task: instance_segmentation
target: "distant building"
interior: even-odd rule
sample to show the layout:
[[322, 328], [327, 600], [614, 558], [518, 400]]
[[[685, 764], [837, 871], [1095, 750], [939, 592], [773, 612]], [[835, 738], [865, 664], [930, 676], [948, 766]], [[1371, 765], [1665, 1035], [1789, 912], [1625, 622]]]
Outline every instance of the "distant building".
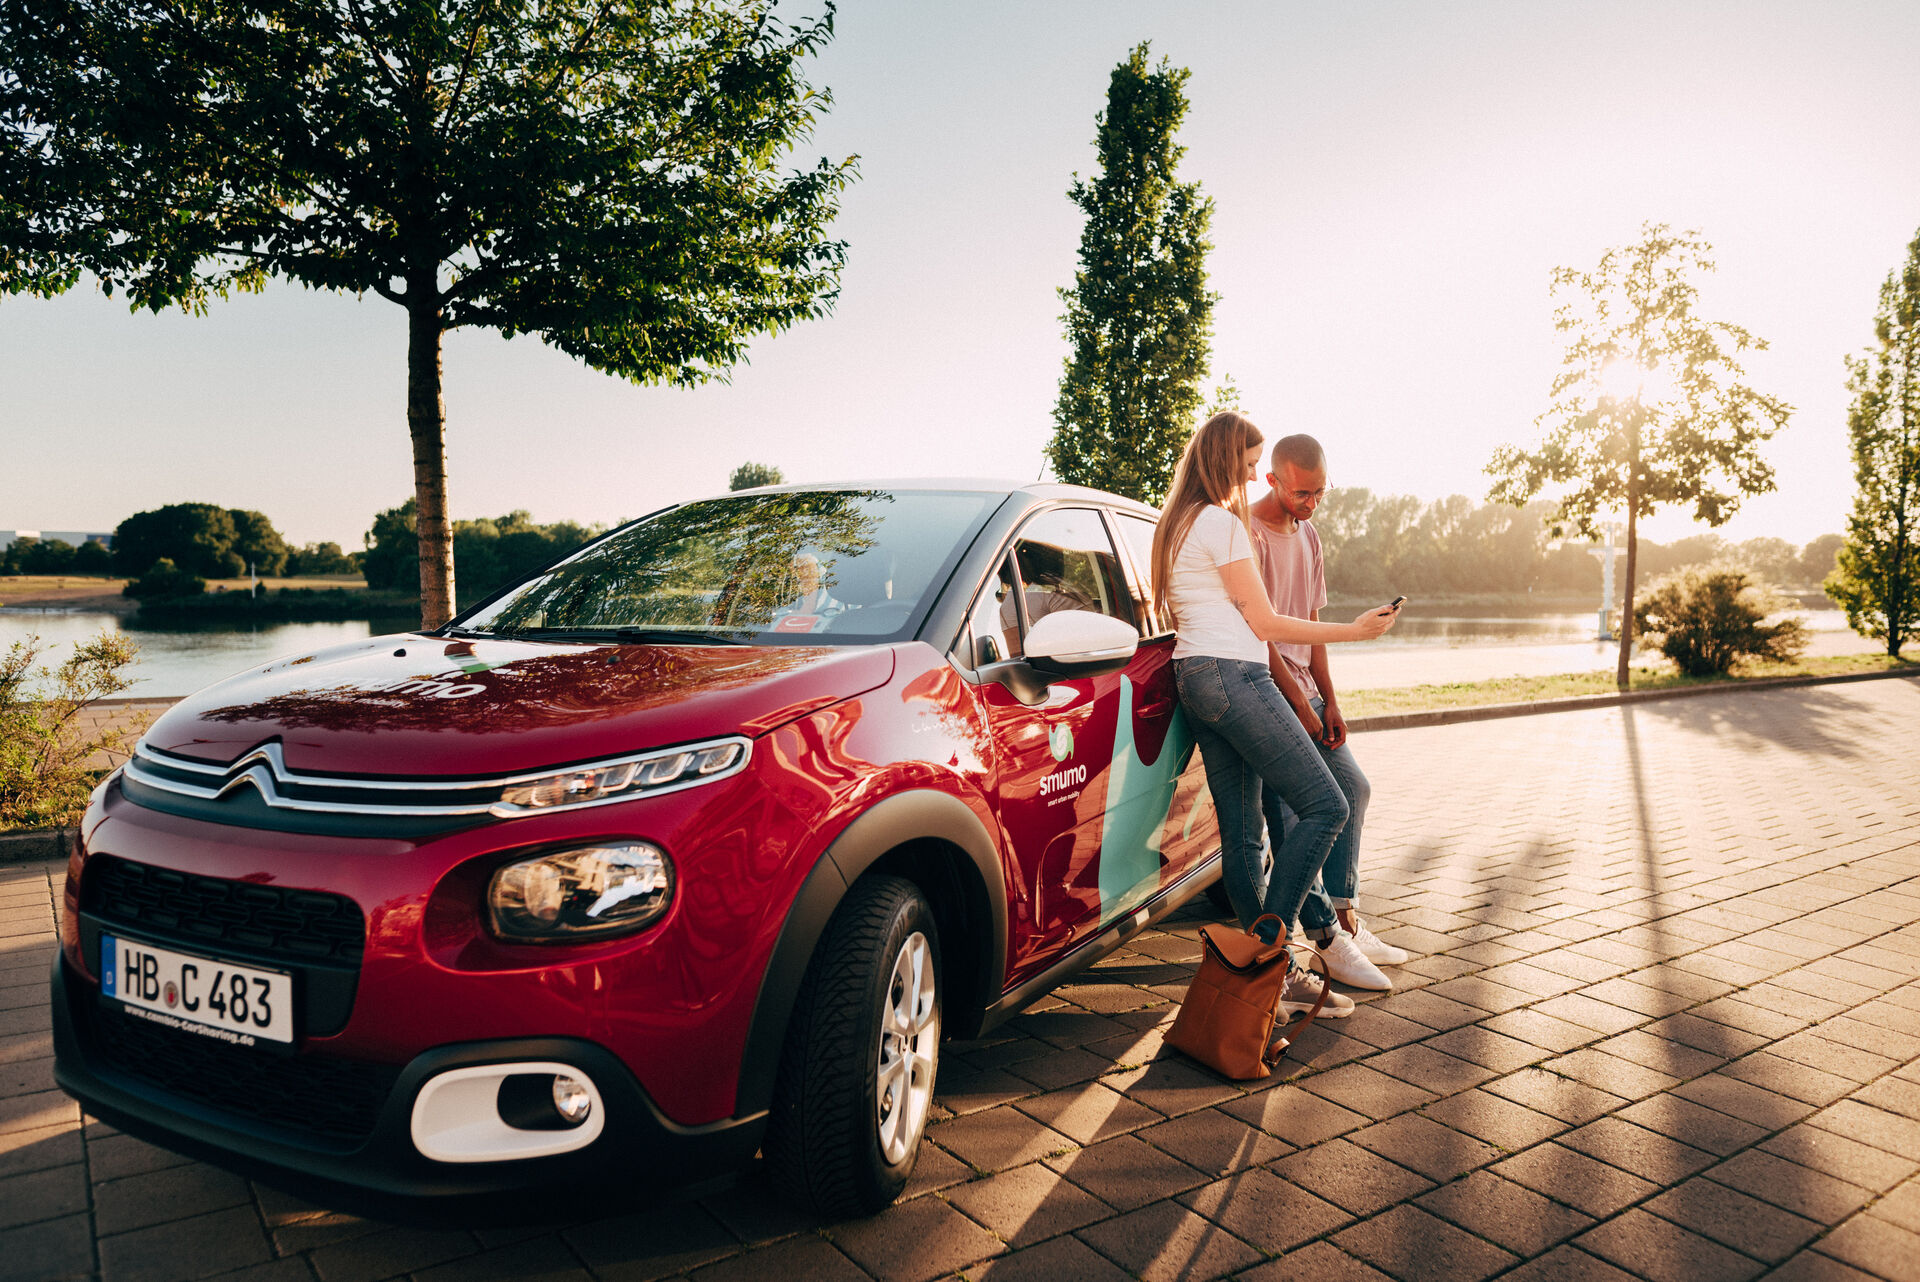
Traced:
[[60, 541], [76, 547], [86, 542], [98, 542], [110, 550], [113, 544], [112, 532], [65, 531], [55, 530], [0, 530], [0, 550], [6, 549], [21, 538], [30, 538], [45, 542]]

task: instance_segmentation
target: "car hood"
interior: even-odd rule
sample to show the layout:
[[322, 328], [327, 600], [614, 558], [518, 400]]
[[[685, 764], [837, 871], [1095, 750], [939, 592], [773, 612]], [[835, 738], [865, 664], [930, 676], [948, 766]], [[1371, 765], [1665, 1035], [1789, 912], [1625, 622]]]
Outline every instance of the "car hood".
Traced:
[[211, 686], [173, 706], [145, 735], [148, 746], [223, 765], [266, 741], [278, 740], [286, 765], [301, 771], [388, 776], [476, 776], [533, 770], [732, 734], [761, 735], [802, 715], [882, 685], [892, 676], [895, 655], [888, 647], [787, 647], [614, 645], [498, 640], [459, 641], [409, 634], [383, 637], [283, 659]]

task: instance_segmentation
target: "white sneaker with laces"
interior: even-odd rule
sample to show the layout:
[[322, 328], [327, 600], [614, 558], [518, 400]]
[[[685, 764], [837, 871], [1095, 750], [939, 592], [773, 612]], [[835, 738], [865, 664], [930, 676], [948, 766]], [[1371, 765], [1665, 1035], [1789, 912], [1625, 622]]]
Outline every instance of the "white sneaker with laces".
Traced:
[[1353, 937], [1342, 931], [1337, 931], [1332, 941], [1317, 946], [1333, 980], [1348, 987], [1373, 991], [1392, 991], [1393, 984], [1361, 950]]
[[[1296, 966], [1288, 974], [1282, 994], [1281, 1009], [1283, 1017], [1288, 1020], [1304, 1015], [1312, 1009], [1324, 984], [1320, 977], [1303, 967]], [[1319, 1017], [1337, 1019], [1351, 1015], [1355, 1007], [1353, 1001], [1341, 994], [1329, 990]]]
[[1364, 920], [1356, 918], [1357, 930], [1350, 936], [1360, 952], [1375, 965], [1400, 965], [1406, 963], [1411, 956], [1407, 951], [1388, 944], [1381, 940], [1369, 929]]

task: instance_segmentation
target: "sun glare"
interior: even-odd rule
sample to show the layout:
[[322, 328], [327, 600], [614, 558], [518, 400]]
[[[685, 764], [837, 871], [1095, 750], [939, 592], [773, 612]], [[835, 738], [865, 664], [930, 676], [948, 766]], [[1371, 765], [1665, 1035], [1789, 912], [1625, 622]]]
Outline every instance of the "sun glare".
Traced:
[[1638, 400], [1644, 404], [1652, 404], [1672, 399], [1677, 395], [1678, 388], [1669, 371], [1663, 366], [1648, 371], [1632, 359], [1616, 357], [1607, 361], [1603, 366], [1597, 380], [1600, 393], [1603, 397], [1618, 401]]

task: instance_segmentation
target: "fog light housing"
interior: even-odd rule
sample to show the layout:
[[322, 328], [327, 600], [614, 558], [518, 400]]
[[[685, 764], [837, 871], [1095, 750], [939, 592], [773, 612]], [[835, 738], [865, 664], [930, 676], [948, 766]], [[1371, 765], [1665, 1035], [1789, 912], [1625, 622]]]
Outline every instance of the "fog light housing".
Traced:
[[492, 877], [488, 893], [489, 915], [495, 934], [518, 941], [567, 941], [628, 933], [645, 928], [667, 912], [673, 892], [672, 866], [664, 851], [648, 842], [632, 841], [554, 851], [503, 865]]
[[518, 1131], [573, 1130], [587, 1122], [592, 1112], [593, 1100], [590, 1088], [584, 1081], [567, 1074], [514, 1073], [500, 1079], [496, 1100], [496, 1109], [502, 1122]]
[[[515, 1161], [574, 1152], [592, 1145], [604, 1134], [607, 1105], [589, 1074], [575, 1065], [550, 1061], [522, 1061], [474, 1066], [437, 1072], [421, 1086], [412, 1107], [410, 1136], [416, 1149], [429, 1160], [447, 1163], [481, 1163]], [[574, 1117], [563, 1116], [562, 1101]]]

